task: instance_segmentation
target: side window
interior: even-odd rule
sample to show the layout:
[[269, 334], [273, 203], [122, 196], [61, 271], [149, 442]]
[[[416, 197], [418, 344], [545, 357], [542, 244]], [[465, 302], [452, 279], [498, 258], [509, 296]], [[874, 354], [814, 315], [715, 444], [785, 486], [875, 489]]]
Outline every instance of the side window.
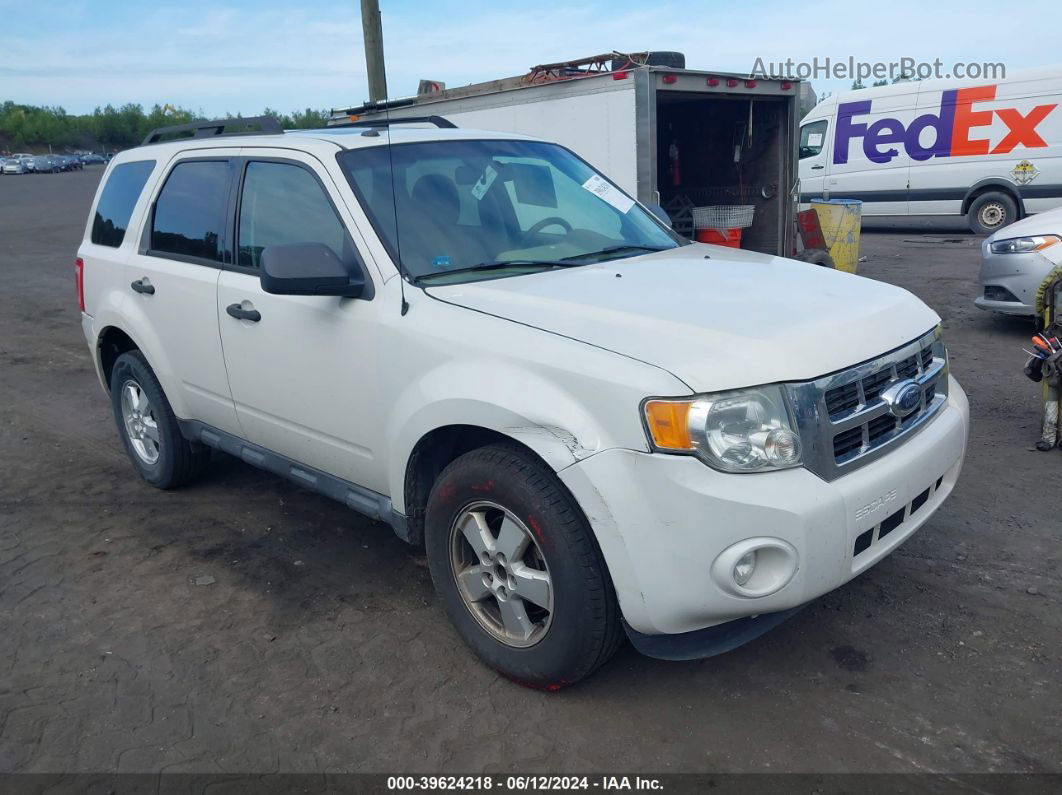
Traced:
[[349, 264], [356, 260], [353, 247], [346, 230], [320, 184], [309, 170], [294, 164], [251, 161], [247, 166], [239, 212], [239, 244], [238, 265], [257, 269], [263, 248], [272, 245], [303, 243], [321, 243], [329, 246], [340, 259]]
[[801, 160], [818, 155], [822, 150], [825, 143], [828, 120], [819, 120], [801, 126], [800, 135], [799, 152], [798, 156]]
[[91, 233], [91, 243], [117, 248], [122, 244], [131, 214], [149, 176], [155, 167], [155, 160], [125, 163], [117, 166], [111, 173], [101, 195], [95, 211]]
[[151, 251], [176, 254], [221, 262], [220, 242], [224, 227], [229, 188], [230, 168], [228, 161], [188, 161], [178, 163], [171, 172], [156, 202], [151, 233]]

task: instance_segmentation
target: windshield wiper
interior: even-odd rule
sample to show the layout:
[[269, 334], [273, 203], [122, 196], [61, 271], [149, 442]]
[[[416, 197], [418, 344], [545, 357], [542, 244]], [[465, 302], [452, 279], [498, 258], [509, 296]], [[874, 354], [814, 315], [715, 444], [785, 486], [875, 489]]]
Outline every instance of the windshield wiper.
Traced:
[[584, 264], [565, 260], [516, 259], [501, 262], [483, 263], [477, 265], [439, 271], [434, 273], [424, 274], [416, 277], [413, 281], [418, 281], [455, 274], [482, 271], [500, 270], [510, 267], [535, 267], [554, 268], [577, 267]]
[[669, 246], [665, 247], [628, 244], [623, 244], [607, 247], [598, 251], [584, 253], [563, 258], [564, 261], [568, 262], [588, 257], [603, 256], [610, 254], [622, 252], [655, 252], [669, 250], [675, 246]]

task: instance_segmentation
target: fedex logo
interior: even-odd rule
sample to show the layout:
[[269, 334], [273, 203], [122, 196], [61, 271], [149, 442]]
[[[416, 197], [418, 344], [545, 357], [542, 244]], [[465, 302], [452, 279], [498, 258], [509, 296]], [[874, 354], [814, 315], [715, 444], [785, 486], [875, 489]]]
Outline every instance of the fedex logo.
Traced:
[[[850, 141], [861, 137], [863, 152], [871, 162], [886, 163], [900, 154], [896, 146], [901, 144], [913, 160], [924, 161], [934, 157], [965, 156], [1009, 153], [1019, 145], [1029, 148], [1040, 148], [1048, 146], [1035, 128], [1056, 108], [1057, 104], [1038, 105], [1023, 116], [1016, 108], [1000, 108], [993, 110], [974, 110], [975, 103], [995, 100], [996, 85], [943, 91], [939, 113], [928, 113], [915, 118], [907, 127], [897, 118], [883, 118], [870, 124], [857, 121], [857, 117], [871, 112], [872, 100], [839, 104], [833, 160], [835, 164], [848, 163]], [[989, 139], [976, 136], [976, 128], [991, 125], [994, 115], [1008, 127], [1008, 133], [991, 149]], [[924, 130], [933, 130], [933, 140], [925, 147], [920, 141]]]

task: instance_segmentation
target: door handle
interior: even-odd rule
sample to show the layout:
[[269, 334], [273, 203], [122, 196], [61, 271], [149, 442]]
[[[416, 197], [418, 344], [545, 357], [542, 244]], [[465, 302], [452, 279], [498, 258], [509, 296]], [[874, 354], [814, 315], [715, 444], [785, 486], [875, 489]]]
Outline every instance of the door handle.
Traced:
[[820, 170], [824, 169], [824, 165], [819, 164], [821, 165], [817, 165], [811, 166], [811, 170]]
[[239, 304], [231, 304], [226, 309], [227, 313], [234, 318], [254, 322], [260, 321], [261, 315], [257, 310], [251, 309], [245, 309]]
[[155, 289], [146, 278], [141, 278], [131, 283], [131, 288], [136, 292], [147, 295], [152, 295], [155, 293]]

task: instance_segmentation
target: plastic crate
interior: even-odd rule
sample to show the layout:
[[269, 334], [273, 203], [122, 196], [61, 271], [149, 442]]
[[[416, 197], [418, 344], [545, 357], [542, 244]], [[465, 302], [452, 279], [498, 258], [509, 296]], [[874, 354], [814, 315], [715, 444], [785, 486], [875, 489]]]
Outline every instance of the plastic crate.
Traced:
[[722, 229], [747, 228], [753, 224], [755, 205], [716, 205], [712, 206], [692, 207], [692, 214], [693, 225], [695, 229]]

